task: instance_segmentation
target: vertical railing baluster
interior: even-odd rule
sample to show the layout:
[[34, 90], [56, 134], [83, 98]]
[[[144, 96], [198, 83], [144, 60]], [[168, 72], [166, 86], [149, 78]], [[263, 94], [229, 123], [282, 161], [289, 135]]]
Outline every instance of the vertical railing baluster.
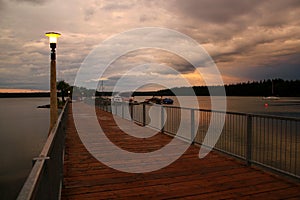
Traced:
[[195, 132], [195, 114], [194, 109], [189, 110], [191, 111], [191, 143], [194, 144]]
[[130, 107], [130, 111], [131, 121], [133, 121], [133, 104], [131, 104]]
[[246, 161], [248, 166], [250, 166], [252, 161], [252, 117], [253, 116], [249, 115], [247, 117], [247, 148]]
[[124, 102], [121, 102], [121, 116], [124, 120]]
[[143, 103], [142, 114], [142, 122], [143, 126], [146, 126], [146, 107], [145, 103]]
[[299, 121], [296, 122], [295, 131], [295, 151], [294, 149], [295, 154], [294, 158], [296, 159], [294, 161], [295, 165], [295, 169], [294, 174], [298, 176], [300, 176], [300, 171], [298, 167], [299, 164], [297, 163], [299, 163], [298, 158], [299, 160], [298, 155], [298, 145], [299, 147], [298, 142], [298, 126], [300, 126], [299, 123]]
[[161, 133], [164, 133], [164, 108], [165, 107], [161, 106]]

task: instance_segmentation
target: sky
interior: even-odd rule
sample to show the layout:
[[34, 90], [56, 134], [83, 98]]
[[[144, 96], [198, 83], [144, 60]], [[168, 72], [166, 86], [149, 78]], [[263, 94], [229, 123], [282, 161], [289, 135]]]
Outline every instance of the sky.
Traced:
[[[50, 51], [48, 40], [43, 33], [50, 31], [60, 32], [62, 36], [58, 39], [57, 52], [57, 79], [66, 81], [72, 85], [79, 69], [90, 53], [105, 41], [119, 34], [136, 28], [153, 27], [165, 28], [179, 32], [193, 39], [202, 46], [215, 63], [225, 84], [276, 78], [288, 80], [300, 79], [300, 0], [294, 0], [170, 0], [87, 0], [83, 1], [75, 0], [53, 1], [39, 0], [0, 0], [0, 88], [11, 89], [26, 89], [49, 90], [49, 55]], [[188, 61], [181, 57], [165, 49], [151, 49], [138, 49], [134, 51], [128, 52], [112, 62], [103, 75], [93, 79], [86, 80], [86, 83], [103, 80], [107, 90], [126, 73], [127, 67], [155, 63], [153, 68], [141, 68], [132, 75], [141, 88], [144, 78], [159, 77], [167, 85], [180, 86], [176, 82], [178, 76], [184, 77], [193, 85], [204, 85], [203, 77], [210, 76], [205, 74], [198, 75]], [[171, 41], [181, 49], [188, 51], [175, 37]], [[114, 48], [131, 45], [124, 42], [116, 44]], [[178, 73], [168, 72], [166, 65], [174, 68]], [[138, 42], [144, 36], [136, 36]], [[153, 89], [157, 86], [147, 85]]]

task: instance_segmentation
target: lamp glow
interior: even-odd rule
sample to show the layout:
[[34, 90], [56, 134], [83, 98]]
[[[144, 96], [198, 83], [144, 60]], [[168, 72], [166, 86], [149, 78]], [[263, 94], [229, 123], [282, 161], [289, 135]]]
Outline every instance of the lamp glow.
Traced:
[[45, 34], [48, 38], [49, 36], [49, 43], [52, 44], [50, 43], [55, 43], [56, 45], [57, 41], [57, 38], [61, 36], [61, 34], [60, 33], [52, 32], [48, 32]]

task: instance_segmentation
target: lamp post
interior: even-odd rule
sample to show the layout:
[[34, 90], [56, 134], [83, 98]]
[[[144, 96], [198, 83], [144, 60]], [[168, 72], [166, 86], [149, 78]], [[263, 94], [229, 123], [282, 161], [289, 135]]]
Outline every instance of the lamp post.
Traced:
[[56, 53], [55, 51], [57, 42], [57, 38], [60, 37], [61, 34], [60, 33], [52, 32], [48, 32], [45, 34], [48, 38], [49, 36], [49, 41], [51, 50], [51, 54], [50, 73], [50, 131], [51, 131], [56, 122], [58, 117], [57, 104], [57, 100], [56, 81]]

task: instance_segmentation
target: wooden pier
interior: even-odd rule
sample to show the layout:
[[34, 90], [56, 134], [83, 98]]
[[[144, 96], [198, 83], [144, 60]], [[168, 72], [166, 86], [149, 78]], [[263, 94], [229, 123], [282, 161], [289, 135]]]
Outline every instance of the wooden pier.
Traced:
[[[195, 146], [190, 146], [188, 150], [176, 161], [170, 165], [157, 171], [146, 173], [127, 173], [118, 171], [103, 164], [96, 159], [88, 152], [78, 136], [73, 120], [72, 111], [70, 107], [68, 115], [66, 135], [66, 142], [64, 162], [64, 176], [62, 192], [62, 199], [172, 199], [176, 198], [193, 199], [300, 199], [300, 184], [294, 181], [270, 173], [254, 167], [248, 167], [243, 163], [233, 158], [217, 152], [210, 152], [204, 159], [199, 159], [198, 155], [199, 151], [199, 147]], [[135, 152], [144, 152], [157, 150], [166, 144], [172, 139], [170, 136], [160, 133], [148, 139], [143, 140], [127, 135], [120, 130], [115, 123], [111, 114], [97, 109], [98, 120], [110, 140], [120, 147]]]

